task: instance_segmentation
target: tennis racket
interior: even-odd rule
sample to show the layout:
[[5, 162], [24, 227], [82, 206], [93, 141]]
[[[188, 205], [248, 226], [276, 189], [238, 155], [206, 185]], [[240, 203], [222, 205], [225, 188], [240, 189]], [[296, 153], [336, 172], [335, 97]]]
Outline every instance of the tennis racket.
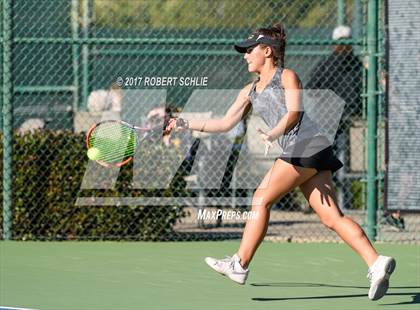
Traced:
[[120, 120], [105, 120], [93, 125], [86, 134], [86, 144], [88, 151], [88, 155], [91, 160], [94, 160], [101, 165], [107, 167], [120, 167], [127, 164], [132, 160], [138, 146], [146, 139], [153, 136], [160, 138], [163, 134], [167, 124], [150, 128], [139, 127]]

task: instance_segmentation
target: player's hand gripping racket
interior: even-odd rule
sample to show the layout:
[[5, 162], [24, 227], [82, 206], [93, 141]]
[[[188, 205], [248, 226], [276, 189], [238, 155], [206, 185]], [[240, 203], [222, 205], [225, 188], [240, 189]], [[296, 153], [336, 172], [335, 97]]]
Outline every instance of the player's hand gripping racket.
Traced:
[[[167, 123], [160, 126], [150, 128], [146, 128], [135, 126], [123, 121], [117, 120], [107, 120], [98, 123], [92, 126], [87, 133], [86, 138], [86, 143], [88, 151], [87, 154], [89, 158], [106, 167], [111, 167], [113, 166], [120, 167], [128, 163], [132, 160], [135, 153], [141, 142], [148, 138], [155, 137], [160, 137], [164, 134], [168, 134], [167, 127]], [[179, 127], [185, 126], [185, 121], [181, 119], [177, 119], [176, 122]]]

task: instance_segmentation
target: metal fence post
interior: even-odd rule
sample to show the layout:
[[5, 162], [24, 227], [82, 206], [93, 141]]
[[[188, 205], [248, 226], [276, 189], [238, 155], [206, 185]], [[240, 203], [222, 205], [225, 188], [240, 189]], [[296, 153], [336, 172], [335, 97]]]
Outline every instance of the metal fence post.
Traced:
[[364, 5], [361, 0], [355, 0], [354, 2], [353, 15], [354, 16], [352, 24], [352, 37], [358, 39], [362, 37], [363, 33], [362, 29], [363, 25], [363, 5]]
[[378, 202], [377, 199], [377, 182], [376, 178], [377, 174], [377, 95], [377, 33], [378, 11], [378, 5], [377, 0], [368, 0], [368, 7], [367, 39], [368, 57], [368, 101], [367, 105], [368, 131], [368, 163], [367, 172], [368, 170], [367, 182], [368, 190], [367, 188], [368, 218], [368, 236], [371, 240], [375, 240], [376, 236], [376, 214]]
[[337, 24], [340, 26], [345, 25], [346, 21], [346, 5], [345, 0], [337, 0]]
[[[73, 75], [73, 83], [74, 89], [73, 96], [73, 111], [75, 112], [79, 110], [79, 42], [73, 42], [72, 47], [72, 53]], [[72, 0], [71, 7], [71, 12], [72, 34], [72, 38], [76, 41], [79, 37], [79, 0]]]
[[[84, 42], [82, 46], [82, 98], [84, 107], [87, 109], [87, 101], [89, 90], [89, 43]], [[89, 37], [89, 32], [90, 14], [89, 9], [90, 11], [90, 0], [84, 0], [83, 3], [82, 24], [83, 34], [83, 38], [86, 39]]]
[[12, 211], [12, 156], [13, 151], [12, 147], [13, 129], [13, 111], [12, 102], [13, 98], [12, 71], [12, 16], [12, 7], [11, 0], [3, 0], [3, 62], [2, 66], [3, 70], [3, 135], [3, 202], [3, 239], [8, 241], [11, 237]]

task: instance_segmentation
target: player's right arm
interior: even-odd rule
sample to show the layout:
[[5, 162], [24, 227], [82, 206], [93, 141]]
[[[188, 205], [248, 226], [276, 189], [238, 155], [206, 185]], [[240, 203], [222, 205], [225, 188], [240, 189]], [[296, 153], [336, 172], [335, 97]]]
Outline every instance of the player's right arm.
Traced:
[[[203, 120], [191, 119], [185, 119], [188, 123], [188, 128], [194, 130], [205, 132], [215, 133], [222, 132], [226, 132], [232, 129], [245, 115], [248, 111], [250, 102], [248, 97], [252, 84], [249, 84], [241, 90], [233, 104], [230, 107], [226, 113], [223, 118], [217, 119], [207, 119]], [[176, 119], [170, 119], [166, 130], [169, 131], [176, 127]]]

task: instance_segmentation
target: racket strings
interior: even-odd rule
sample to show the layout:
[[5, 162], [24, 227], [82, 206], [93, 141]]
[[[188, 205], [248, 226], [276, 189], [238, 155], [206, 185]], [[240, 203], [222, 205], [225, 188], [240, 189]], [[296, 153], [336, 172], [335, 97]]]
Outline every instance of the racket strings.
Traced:
[[89, 139], [90, 148], [94, 147], [99, 150], [98, 160], [110, 163], [118, 163], [134, 155], [137, 144], [137, 136], [134, 130], [130, 127], [123, 124], [112, 122], [114, 123], [107, 123], [101, 124], [93, 130]]

